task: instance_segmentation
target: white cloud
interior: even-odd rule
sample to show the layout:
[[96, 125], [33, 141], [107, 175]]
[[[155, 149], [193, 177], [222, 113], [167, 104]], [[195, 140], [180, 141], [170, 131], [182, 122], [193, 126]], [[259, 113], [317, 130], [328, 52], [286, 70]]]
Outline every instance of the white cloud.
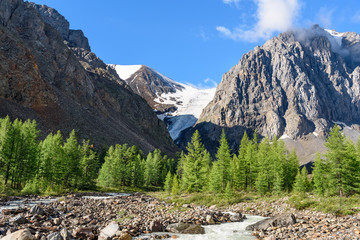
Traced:
[[332, 22], [332, 17], [334, 10], [334, 9], [331, 10], [326, 7], [322, 7], [319, 11], [317, 15], [318, 23], [323, 27], [327, 28], [331, 28]]
[[[226, 37], [230, 38], [234, 40], [243, 40], [248, 41], [255, 42], [261, 39], [266, 39], [270, 37], [275, 32], [281, 31], [285, 31], [291, 28], [300, 9], [300, 5], [299, 0], [253, 0], [257, 6], [257, 10], [256, 14], [257, 22], [252, 29], [248, 29], [246, 30], [240, 27], [231, 30], [223, 26], [216, 27], [217, 31], [218, 31]], [[232, 1], [230, 0], [222, 0], [225, 1]]]
[[217, 85], [216, 81], [214, 81], [214, 80], [210, 78], [206, 78], [204, 81], [205, 84], [209, 85], [210, 82], [213, 86], [211, 87], [217, 87], [218, 83]]

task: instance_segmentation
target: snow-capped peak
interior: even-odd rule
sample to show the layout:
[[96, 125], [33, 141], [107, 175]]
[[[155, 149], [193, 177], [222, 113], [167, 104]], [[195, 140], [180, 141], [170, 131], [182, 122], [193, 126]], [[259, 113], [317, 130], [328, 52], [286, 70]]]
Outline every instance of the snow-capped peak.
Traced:
[[[338, 45], [339, 46], [341, 47], [342, 46], [342, 42], [343, 34], [345, 33], [341, 33], [334, 31], [336, 30], [323, 29], [330, 34]], [[330, 38], [329, 40], [331, 41]]]
[[125, 80], [127, 79], [141, 68], [144, 65], [125, 65], [109, 64], [109, 66], [116, 70], [116, 71], [121, 79]]

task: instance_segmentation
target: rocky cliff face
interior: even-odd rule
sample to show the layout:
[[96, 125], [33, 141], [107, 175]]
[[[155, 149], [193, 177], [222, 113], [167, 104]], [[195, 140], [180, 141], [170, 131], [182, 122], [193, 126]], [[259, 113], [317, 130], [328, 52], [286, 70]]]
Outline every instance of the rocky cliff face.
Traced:
[[[243, 56], [237, 65], [224, 74], [222, 81], [217, 88], [215, 96], [208, 106], [203, 111], [198, 123], [198, 127], [209, 124], [230, 129], [240, 126], [243, 130], [252, 131], [257, 130], [260, 135], [272, 137], [277, 136], [286, 139], [298, 140], [306, 138], [323, 138], [334, 123], [339, 122], [358, 129], [360, 121], [360, 65], [360, 35], [353, 33], [337, 33], [333, 31], [325, 30], [316, 25], [310, 29], [286, 32], [268, 41], [262, 46], [256, 48]], [[207, 136], [211, 139], [216, 138], [210, 132]], [[234, 140], [238, 144], [240, 140]], [[239, 131], [239, 135], [244, 131]]]
[[36, 119], [45, 134], [59, 129], [66, 134], [74, 128], [77, 132], [80, 138], [93, 140], [98, 147], [104, 144], [127, 143], [131, 145], [137, 145], [145, 151], [149, 151], [155, 148], [159, 148], [168, 153], [173, 153], [177, 148], [173, 143], [166, 129], [165, 124], [158, 120], [152, 110], [142, 98], [132, 92], [116, 73], [91, 52], [87, 40], [81, 31], [70, 30], [68, 22], [55, 10], [44, 6], [40, 6], [20, 0], [1, 0], [0, 6], [0, 117], [8, 115], [12, 117]]

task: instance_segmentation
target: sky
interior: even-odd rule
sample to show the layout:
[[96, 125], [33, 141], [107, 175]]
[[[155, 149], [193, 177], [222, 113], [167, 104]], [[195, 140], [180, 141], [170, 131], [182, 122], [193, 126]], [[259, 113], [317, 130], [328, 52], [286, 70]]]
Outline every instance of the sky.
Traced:
[[71, 29], [81, 29], [88, 38], [92, 51], [106, 63], [128, 65], [141, 64], [146, 65], [179, 82], [191, 84], [200, 88], [207, 88], [216, 86], [221, 80], [222, 75], [238, 62], [243, 55], [257, 46], [261, 46], [269, 39], [284, 31], [294, 28], [308, 28], [317, 23], [323, 28], [334, 29], [339, 32], [350, 31], [360, 33], [360, 0], [216, 0], [108, 0], [104, 1], [92, 0], [34, 0], [39, 4], [44, 4], [54, 8], [69, 21]]

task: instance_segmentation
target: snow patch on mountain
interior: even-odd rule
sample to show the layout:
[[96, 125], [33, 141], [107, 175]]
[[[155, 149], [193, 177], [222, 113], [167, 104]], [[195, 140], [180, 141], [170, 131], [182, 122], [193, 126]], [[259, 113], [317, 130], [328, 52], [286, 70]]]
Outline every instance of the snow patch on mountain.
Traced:
[[342, 45], [343, 33], [336, 32], [335, 30], [323, 29], [330, 34], [338, 45], [339, 46], [341, 47]]
[[163, 104], [174, 104], [178, 109], [174, 112], [170, 114], [174, 116], [185, 115], [192, 115], [197, 118], [199, 118], [204, 107], [211, 101], [215, 94], [216, 88], [206, 89], [198, 89], [189, 85], [183, 84], [179, 84], [183, 86], [183, 89], [177, 90], [176, 92], [172, 93], [161, 94], [160, 96], [153, 101]]
[[109, 64], [109, 66], [116, 70], [117, 73], [121, 79], [125, 80], [127, 79], [136, 72], [143, 66], [141, 65], [123, 65]]

